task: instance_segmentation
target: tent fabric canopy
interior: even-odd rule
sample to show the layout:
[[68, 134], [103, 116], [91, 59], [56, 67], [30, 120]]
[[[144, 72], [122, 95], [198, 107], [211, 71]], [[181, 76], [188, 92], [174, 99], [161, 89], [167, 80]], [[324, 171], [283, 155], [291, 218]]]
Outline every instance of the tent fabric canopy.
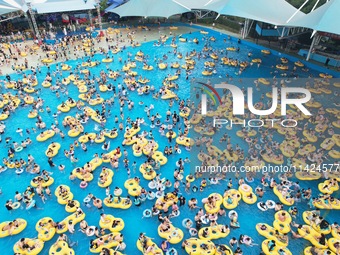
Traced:
[[0, 15], [1, 15], [17, 11], [18, 9], [11, 7], [0, 5]]
[[0, 5], [3, 6], [7, 6], [7, 7], [20, 9], [22, 7], [22, 3], [24, 3], [20, 0], [0, 0]]
[[[284, 0], [255, 0], [257, 1], [249, 0], [217, 0], [213, 1], [208, 1], [211, 2], [202, 8], [212, 10], [220, 14], [235, 16], [264, 22], [269, 23], [275, 25], [285, 25], [288, 20], [297, 10], [297, 9]], [[306, 15], [300, 11], [296, 13], [295, 17], [302, 17]]]
[[21, 0], [0, 0], [0, 15], [1, 15], [13, 12], [22, 10], [22, 4], [23, 4]]
[[33, 10], [35, 10], [39, 13], [53, 13], [57, 12], [76, 11], [81, 10], [94, 9], [96, 4], [97, 4], [95, 0], [37, 0], [0, 0], [0, 14], [6, 14], [12, 12], [18, 11], [20, 10], [26, 12], [28, 9], [27, 4], [30, 3]]
[[130, 1], [114, 9], [109, 11], [117, 14], [121, 17], [130, 16], [154, 17], [163, 17], [167, 18], [173, 15], [182, 13], [190, 11], [190, 9], [183, 6], [171, 0], [130, 0]]
[[110, 1], [110, 6], [104, 10], [106, 11], [104, 12], [109, 12], [111, 10], [115, 8], [125, 2], [123, 1], [125, 0], [112, 0], [114, 1]]
[[[301, 12], [284, 0], [187, 0], [131, 0], [124, 4], [119, 6], [124, 0], [112, 0], [113, 4], [105, 11], [117, 13], [120, 17], [131, 16], [154, 17], [169, 17], [173, 15], [190, 11], [192, 9], [200, 9], [214, 11], [220, 14], [240, 17], [264, 22], [279, 26], [298, 27], [305, 27], [317, 31], [340, 34], [340, 19], [338, 13], [340, 9], [340, 0], [330, 0], [323, 5], [312, 12], [307, 14]], [[18, 11], [27, 11], [27, 3], [31, 3], [32, 8], [39, 13], [51, 13], [95, 9], [98, 0], [0, 0], [0, 15]]]
[[340, 0], [330, 0], [323, 5], [312, 12], [309, 13], [303, 17], [295, 17], [289, 22], [285, 25], [297, 27], [303, 27], [310, 28], [317, 31], [327, 32], [336, 34], [340, 34], [340, 18], [339, 14], [340, 6]]
[[210, 0], [173, 0], [176, 2], [191, 9], [206, 9], [205, 6], [209, 1]]
[[48, 0], [45, 2], [36, 2], [38, 3], [33, 2], [31, 3], [32, 9], [36, 10], [39, 14], [60, 12], [75, 11], [82, 10], [95, 9], [96, 4], [96, 0], [89, 0], [85, 2], [86, 1], [80, 0]]

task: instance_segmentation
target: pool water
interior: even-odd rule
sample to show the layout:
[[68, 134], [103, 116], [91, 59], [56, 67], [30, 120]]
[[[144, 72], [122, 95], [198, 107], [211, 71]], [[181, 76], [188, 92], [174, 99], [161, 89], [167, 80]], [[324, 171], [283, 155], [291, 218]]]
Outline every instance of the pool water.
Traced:
[[[54, 184], [50, 187], [53, 194], [56, 187], [61, 184], [69, 185], [76, 200], [82, 201], [89, 192], [102, 199], [105, 199], [105, 189], [98, 187], [97, 182], [100, 172], [100, 167], [94, 173], [94, 179], [85, 190], [79, 187], [79, 179], [72, 182], [68, 179], [70, 171], [92, 159], [94, 154], [104, 152], [101, 148], [102, 144], [87, 145], [89, 151], [83, 152], [79, 146], [75, 154], [79, 161], [74, 165], [63, 154], [63, 149], [68, 149], [70, 144], [76, 139], [66, 136], [63, 140], [57, 135], [46, 142], [40, 143], [35, 140], [37, 134], [30, 133], [29, 137], [33, 140], [33, 145], [16, 154], [15, 158], [22, 158], [26, 160], [28, 153], [32, 155], [41, 168], [53, 172]], [[43, 204], [39, 197], [35, 197], [38, 209], [32, 209], [28, 211], [21, 209], [9, 213], [4, 206], [0, 206], [0, 222], [20, 217], [28, 220], [28, 225], [24, 231], [17, 235], [0, 239], [3, 254], [13, 254], [12, 247], [21, 237], [33, 238], [37, 236], [35, 225], [38, 220], [47, 216], [51, 217], [56, 221], [60, 221], [70, 214], [65, 211], [64, 205], [57, 204], [57, 198], [53, 195]], [[128, 245], [124, 254], [139, 254], [135, 244], [140, 232], [145, 232], [147, 236], [155, 238], [155, 243], [160, 244], [162, 240], [157, 233], [158, 221], [156, 217], [142, 219], [144, 209], [152, 207], [155, 201], [148, 200], [139, 207], [132, 206], [129, 210], [123, 210], [104, 207], [104, 212], [125, 219], [125, 228], [121, 231], [124, 235], [124, 242]], [[169, 74], [175, 75], [175, 69], [159, 70], [153, 59], [160, 59], [164, 55], [168, 55], [167, 64], [176, 61], [182, 64], [186, 63], [184, 59], [179, 60], [173, 53], [169, 38], [165, 46], [157, 47], [153, 46], [153, 42], [144, 43], [140, 48], [128, 48], [114, 56], [116, 60], [108, 66], [113, 70], [121, 70], [123, 64], [117, 61], [119, 56], [126, 60], [129, 52], [134, 56], [137, 51], [142, 50], [144, 54], [149, 56], [149, 63], [155, 67], [154, 71], [143, 71], [141, 62], [137, 62], [137, 67], [134, 71], [150, 80], [149, 84], [153, 84], [157, 89], [162, 86], [162, 80]], [[280, 55], [263, 55], [258, 48], [254, 48], [248, 43], [237, 44], [237, 39], [233, 38], [224, 41], [225, 35], [210, 31], [209, 36], [213, 35], [217, 38], [216, 42], [209, 42], [214, 49], [223, 49], [234, 46], [240, 48], [240, 52], [228, 52], [228, 57], [238, 58], [240, 60], [249, 61], [248, 53], [252, 51], [252, 58], [262, 58], [262, 63], [259, 68], [255, 65], [248, 67], [239, 77], [246, 78], [273, 77], [273, 66], [280, 63]], [[255, 225], [260, 222], [272, 224], [274, 211], [261, 212], [255, 205], [248, 205], [241, 201], [236, 210], [239, 215], [240, 229], [232, 230], [228, 237], [213, 241], [218, 244], [228, 244], [231, 237], [237, 237], [241, 234], [246, 234], [252, 237], [259, 246], [250, 247], [242, 246], [244, 254], [259, 254], [261, 250], [261, 242], [265, 239], [256, 232]], [[135, 108], [130, 112], [125, 105], [124, 113], [125, 117], [129, 116], [133, 119], [145, 117], [147, 125], [142, 125], [141, 130], [150, 132], [151, 128], [143, 107], [152, 103], [155, 107], [152, 114], [157, 112], [163, 116], [162, 121], [168, 108], [168, 100], [154, 100], [151, 94], [138, 96], [136, 91], [129, 93], [129, 98], [135, 102]], [[0, 186], [2, 190], [0, 197], [0, 204], [4, 205], [7, 200], [14, 198], [15, 191], [23, 192], [29, 184], [34, 175], [25, 172], [17, 176], [12, 169], [0, 174]], [[19, 127], [23, 129], [35, 127], [35, 120], [27, 117], [30, 108], [19, 108], [5, 122], [7, 127], [6, 132], [2, 137], [0, 157], [7, 157], [7, 151], [5, 143], [5, 137], [11, 137], [13, 141], [22, 141], [27, 135], [22, 138], [14, 131]], [[52, 159], [57, 164], [65, 164], [67, 173], [60, 173], [56, 167], [50, 168], [44, 153], [51, 141], [60, 143], [62, 147], [57, 156]], [[178, 42], [178, 51], [184, 54], [195, 49], [200, 52], [204, 45], [204, 36], [198, 32], [182, 35], [188, 39], [197, 38], [201, 42], [197, 45], [192, 42]], [[63, 94], [59, 99], [50, 90], [39, 85], [41, 89], [40, 97], [46, 101], [43, 107], [50, 106], [52, 113], [56, 112], [57, 105], [68, 98]], [[162, 166], [160, 172], [163, 177], [173, 180], [173, 171], [179, 158], [189, 157], [190, 153], [183, 148], [181, 155], [171, 155], [166, 165]], [[89, 247], [89, 241], [94, 238], [88, 237], [77, 230], [73, 235], [68, 235], [72, 241], [78, 241], [78, 246], [74, 247], [76, 254], [90, 254]], [[198, 192], [186, 194], [182, 184], [181, 191], [186, 198], [196, 197], [200, 201], [205, 197], [214, 192], [222, 193], [226, 188], [226, 183], [222, 181], [221, 185], [208, 186], [202, 193]], [[124, 182], [128, 177], [121, 158], [119, 170], [115, 170], [111, 191], [117, 186], [123, 189], [123, 196], [128, 196], [127, 191], [124, 187]], [[135, 160], [138, 166], [136, 173], [131, 172], [131, 177], [136, 176], [141, 177], [141, 186], [148, 188], [148, 181], [144, 180], [139, 170], [139, 165], [145, 161], [146, 157], [134, 158], [131, 146], [125, 146], [129, 154], [130, 165]], [[94, 207], [86, 208], [82, 202], [82, 208], [86, 214], [86, 221], [91, 225], [99, 226], [100, 212]], [[175, 81], [181, 87], [176, 92], [179, 97], [185, 99], [189, 98], [190, 86], [182, 70], [181, 78]], [[186, 205], [181, 211], [181, 216], [170, 219], [175, 227], [182, 227], [182, 220], [189, 217], [193, 220], [196, 210], [190, 211]], [[295, 254], [300, 254], [309, 243], [303, 239], [290, 241], [288, 248]], [[218, 73], [211, 77], [217, 78], [228, 74], [235, 77], [236, 68], [218, 64], [216, 68]], [[107, 119], [106, 128], [119, 127], [114, 122], [114, 116], [119, 115], [118, 98], [116, 98], [114, 107], [109, 108], [113, 114]], [[160, 145], [159, 150], [163, 151], [164, 147], [169, 145], [167, 139], [160, 135], [156, 126], [153, 130], [154, 138]], [[204, 59], [196, 60], [196, 67], [190, 77], [203, 78], [201, 73], [204, 68]], [[323, 211], [322, 214], [331, 222], [340, 217], [339, 211]], [[328, 97], [320, 95], [315, 97], [323, 104], [330, 105], [336, 98], [332, 95]], [[304, 72], [298, 67], [298, 76], [306, 78], [310, 75], [317, 76], [321, 71], [310, 69], [309, 73]], [[108, 139], [111, 143], [111, 149], [121, 146], [123, 132], [115, 139]], [[71, 83], [68, 87], [70, 97], [77, 99], [79, 93], [77, 87]], [[313, 187], [313, 194], [317, 193], [317, 181], [300, 183], [302, 188]], [[101, 64], [96, 67], [90, 68], [91, 74], [97, 76], [101, 70], [106, 70], [105, 64]], [[48, 126], [53, 123], [52, 115], [45, 112], [40, 114]], [[61, 127], [62, 119], [68, 115], [75, 116], [77, 109], [73, 108], [70, 112], [61, 114], [57, 117]], [[96, 124], [91, 120], [84, 126], [86, 132], [95, 132]], [[56, 234], [53, 239], [45, 243], [44, 249], [40, 254], [47, 254], [50, 247], [57, 238]], [[247, 144], [240, 138], [233, 136], [233, 142], [237, 143], [246, 150]], [[266, 192], [263, 200], [271, 199], [278, 202], [278, 198], [271, 192]], [[38, 76], [39, 84], [43, 82], [47, 68], [43, 67], [42, 74]], [[308, 209], [306, 202], [297, 204], [300, 212]], [[229, 217], [220, 217], [219, 223], [229, 224]], [[73, 67], [82, 62], [73, 60], [66, 63]], [[100, 93], [105, 100], [111, 96], [110, 92]], [[170, 245], [176, 248], [180, 254], [186, 254], [178, 245]], [[271, 89], [261, 86], [261, 93], [266, 93]], [[108, 81], [114, 84], [123, 83], [121, 76], [116, 82]], [[94, 59], [101, 61], [104, 55], [96, 55]], [[250, 185], [254, 188], [259, 184], [259, 179]], [[13, 74], [11, 79], [17, 79], [23, 76]], [[179, 112], [177, 106], [173, 106], [170, 110]], [[188, 231], [184, 230], [185, 238], [190, 238]], [[294, 62], [290, 61], [288, 65], [292, 70]], [[65, 71], [62, 77], [67, 77], [70, 73]], [[68, 128], [59, 127], [67, 134]], [[303, 222], [300, 215], [296, 222]], [[184, 170], [189, 173], [189, 164]], [[51, 71], [55, 70], [55, 65], [51, 65]], [[139, 105], [138, 101], [143, 101], [145, 105]], [[175, 146], [175, 140], [170, 145]], [[111, 166], [105, 163], [101, 166]], [[199, 179], [194, 184], [199, 185]], [[97, 109], [101, 106], [91, 107]], [[334, 196], [338, 197], [338, 191]]]

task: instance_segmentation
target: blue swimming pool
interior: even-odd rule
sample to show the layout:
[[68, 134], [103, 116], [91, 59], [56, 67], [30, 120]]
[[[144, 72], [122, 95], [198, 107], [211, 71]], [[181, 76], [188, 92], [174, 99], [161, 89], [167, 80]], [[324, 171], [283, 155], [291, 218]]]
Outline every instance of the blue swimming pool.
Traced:
[[[7, 157], [5, 138], [9, 137], [18, 142], [29, 136], [34, 143], [15, 155], [15, 158], [27, 160], [28, 153], [32, 155], [41, 168], [53, 173], [54, 183], [51, 187], [52, 194], [58, 185], [64, 184], [69, 186], [74, 195], [74, 199], [81, 201], [81, 207], [86, 214], [86, 221], [91, 225], [99, 226], [100, 211], [94, 207], [86, 208], [82, 201], [89, 192], [102, 199], [105, 199], [105, 189], [98, 187], [97, 182], [101, 169], [94, 170], [94, 179], [85, 190], [80, 188], [78, 179], [72, 182], [68, 178], [70, 173], [75, 167], [84, 165], [88, 161], [92, 159], [94, 154], [104, 152], [101, 148], [102, 144], [88, 145], [88, 152], [83, 152], [80, 147], [76, 148], [75, 156], [80, 159], [76, 164], [72, 164], [69, 159], [64, 156], [63, 152], [77, 138], [71, 138], [67, 136], [63, 139], [56, 135], [46, 142], [36, 142], [36, 135], [32, 132], [21, 137], [15, 130], [19, 127], [23, 129], [35, 127], [35, 120], [27, 117], [30, 107], [17, 109], [5, 122], [7, 132], [2, 135], [0, 158]], [[25, 172], [20, 175], [16, 175], [13, 168], [0, 174], [0, 186], [2, 190], [0, 197], [0, 222], [17, 218], [23, 218], [28, 221], [28, 225], [24, 231], [17, 235], [0, 239], [0, 244], [5, 255], [13, 254], [12, 247], [21, 237], [33, 238], [37, 236], [35, 225], [39, 219], [49, 216], [57, 222], [69, 215], [65, 210], [63, 205], [58, 204], [54, 195], [43, 204], [40, 198], [36, 196], [37, 205], [38, 209], [25, 210], [20, 208], [10, 214], [3, 205], [10, 199], [14, 199], [15, 191], [23, 192], [29, 184], [34, 175]], [[271, 78], [275, 75], [280, 76], [281, 71], [276, 72], [274, 66], [281, 63], [281, 56], [276, 54], [266, 55], [262, 54], [260, 49], [244, 42], [238, 44], [235, 38], [228, 39], [227, 36], [210, 30], [209, 35], [217, 38], [216, 42], [209, 42], [210, 46], [217, 50], [223, 49], [225, 54], [225, 47], [240, 47], [240, 51], [229, 51], [227, 56], [244, 61], [251, 61], [247, 53], [252, 52], [252, 58], [262, 58], [262, 64], [249, 66], [242, 74], [236, 75], [238, 68], [218, 64], [216, 68], [217, 74], [210, 77], [216, 78], [223, 77], [227, 74], [236, 78]], [[147, 236], [155, 238], [155, 243], [160, 244], [163, 239], [158, 236], [157, 229], [159, 222], [156, 217], [142, 219], [144, 210], [152, 207], [155, 201], [148, 200], [139, 207], [132, 206], [129, 210], [112, 209], [104, 206], [104, 212], [124, 219], [126, 227], [122, 231], [127, 247], [123, 254], [139, 254], [135, 244], [140, 232], [145, 232]], [[165, 45], [159, 47], [153, 46], [154, 42], [143, 43], [141, 47], [133, 48], [128, 48], [114, 56], [114, 62], [109, 64], [109, 68], [113, 70], [121, 70], [123, 64], [118, 62], [118, 56], [127, 61], [129, 52], [133, 56], [140, 50], [149, 57], [147, 62], [156, 69], [152, 71], [142, 70], [142, 64], [137, 61], [137, 68], [132, 70], [151, 80], [149, 84], [155, 85], [156, 90], [162, 86], [163, 79], [169, 74], [174, 75], [176, 71], [171, 69], [159, 70], [154, 60], [167, 55], [166, 63], [177, 62], [184, 64], [185, 60], [176, 57], [168, 39]], [[260, 254], [263, 237], [258, 234], [255, 228], [256, 223], [261, 222], [272, 224], [273, 218], [273, 211], [262, 212], [254, 205], [249, 205], [241, 202], [237, 209], [241, 228], [231, 231], [228, 237], [213, 242], [219, 244], [228, 244], [231, 237], [238, 237], [242, 234], [246, 234], [252, 237], [259, 246], [250, 247], [242, 246], [243, 254], [256, 255]], [[162, 122], [168, 108], [168, 100], [154, 100], [151, 94], [139, 96], [135, 91], [128, 94], [129, 98], [135, 102], [135, 108], [131, 111], [124, 107], [125, 118], [135, 119], [142, 116], [146, 121], [146, 125], [142, 125], [141, 130], [148, 132], [152, 130], [156, 141], [159, 143], [161, 152], [168, 144], [167, 139], [160, 135], [157, 127], [152, 129], [144, 111], [144, 106], [154, 104], [153, 114], [159, 113], [162, 117]], [[45, 100], [44, 107], [48, 106], [53, 110], [49, 115], [46, 111], [40, 114], [48, 126], [55, 122], [52, 114], [56, 112], [57, 105], [68, 98], [65, 94], [58, 98], [50, 90], [39, 86], [41, 90], [39, 96]], [[182, 36], [189, 39], [198, 38], [199, 43], [177, 41], [178, 46], [177, 51], [184, 54], [195, 49], [201, 51], [207, 37], [199, 32], [195, 32]], [[48, 165], [47, 158], [44, 153], [51, 141], [60, 143], [62, 147], [57, 156], [52, 159], [57, 164], [63, 164], [67, 167], [65, 173], [60, 173], [56, 167], [52, 168]], [[173, 171], [176, 167], [176, 161], [180, 158], [190, 157], [190, 153], [183, 148], [181, 155], [170, 155], [167, 164], [161, 167], [160, 175], [173, 181]], [[183, 184], [180, 190], [187, 199], [194, 197], [200, 201], [213, 192], [223, 193], [227, 183], [222, 181], [221, 185], [208, 186], [203, 192], [185, 193]], [[90, 254], [89, 247], [89, 241], [94, 238], [88, 237], [76, 230], [76, 234], [68, 235], [72, 241], [77, 241], [78, 245], [74, 247], [75, 254]], [[129, 178], [121, 161], [119, 170], [115, 170], [111, 191], [117, 186], [123, 189], [123, 196], [127, 196], [127, 191], [124, 187], [125, 180]], [[144, 180], [138, 170], [140, 165], [145, 161], [146, 157], [134, 158], [131, 146], [125, 146], [129, 154], [130, 164], [135, 160], [138, 166], [136, 173], [131, 172], [131, 177], [137, 176], [141, 178], [141, 186], [148, 188], [148, 181]], [[184, 70], [182, 76], [176, 82], [181, 87], [176, 92], [180, 99], [189, 99], [190, 85], [185, 79]], [[193, 220], [196, 210], [190, 210], [186, 206], [180, 209], [181, 215], [171, 220], [174, 226], [182, 228], [182, 220], [187, 217]], [[308, 242], [303, 239], [291, 240], [288, 247], [294, 254], [301, 254]], [[114, 115], [119, 116], [118, 98], [115, 98], [115, 105], [110, 108], [112, 113], [106, 124], [106, 128], [119, 127], [114, 121]], [[196, 66], [190, 77], [203, 78], [202, 73], [206, 59], [196, 60]], [[329, 107], [338, 99], [333, 94], [328, 96], [324, 95], [315, 96], [319, 102]], [[306, 78], [310, 75], [318, 77], [319, 73], [325, 71], [315, 70], [309, 67], [309, 72], [305, 72], [298, 68], [297, 73], [299, 77]], [[78, 110], [74, 108], [69, 112], [60, 114], [57, 118], [61, 129], [67, 134], [68, 128], [63, 128], [61, 124], [64, 117], [70, 115], [74, 117]], [[322, 211], [322, 215], [331, 222], [339, 218], [340, 212], [334, 211]], [[314, 193], [318, 194], [317, 181], [301, 182], [301, 188], [312, 187]], [[77, 87], [71, 83], [68, 87], [68, 96], [77, 99], [79, 93]], [[84, 127], [86, 132], [97, 132], [98, 128], [94, 121], [90, 120]], [[123, 132], [115, 139], [110, 139], [111, 149], [121, 146]], [[101, 70], [107, 71], [104, 63], [90, 69], [91, 75], [98, 76]], [[232, 131], [233, 143], [238, 143], [243, 149], [248, 145], [240, 138], [235, 135]], [[57, 238], [56, 234], [53, 239], [45, 243], [44, 249], [40, 254], [47, 254], [50, 247]], [[270, 191], [265, 193], [263, 200], [271, 199], [278, 202], [277, 197]], [[42, 74], [37, 76], [40, 85], [44, 81], [47, 68], [43, 66]], [[306, 202], [296, 204], [301, 212], [308, 209]], [[66, 63], [71, 66], [81, 65], [82, 60], [72, 61]], [[121, 76], [116, 82], [109, 80], [113, 85], [124, 84]], [[218, 222], [228, 224], [229, 217], [221, 217]], [[111, 92], [100, 93], [105, 100], [111, 96]], [[180, 254], [186, 254], [178, 245], [171, 245], [176, 248]], [[260, 183], [259, 179], [250, 184], [255, 189]], [[267, 87], [261, 87], [261, 93], [266, 93], [271, 89]], [[94, 59], [100, 61], [105, 57], [102, 55], [95, 55]], [[11, 74], [12, 79], [20, 79], [22, 75]], [[290, 70], [294, 67], [294, 59], [288, 63]], [[179, 112], [176, 104], [170, 110]], [[183, 229], [186, 238], [190, 237], [189, 232]], [[189, 166], [185, 165], [185, 173], [189, 174]], [[70, 74], [66, 70], [62, 76], [66, 77]], [[300, 214], [296, 222], [303, 222]], [[51, 65], [51, 71], [55, 70], [55, 65]], [[200, 180], [196, 180], [194, 184], [199, 185]], [[140, 101], [144, 101], [144, 105], [138, 105]], [[93, 109], [100, 109], [100, 106], [94, 106]], [[339, 190], [334, 196], [339, 197]], [[175, 146], [175, 140], [170, 145]], [[6, 91], [3, 87], [2, 94]]]

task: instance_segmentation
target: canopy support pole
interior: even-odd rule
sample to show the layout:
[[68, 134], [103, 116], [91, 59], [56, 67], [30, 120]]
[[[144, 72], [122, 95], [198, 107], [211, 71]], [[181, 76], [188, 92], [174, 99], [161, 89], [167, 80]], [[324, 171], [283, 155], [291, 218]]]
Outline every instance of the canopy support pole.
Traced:
[[311, 11], [312, 13], [314, 11], [320, 0], [317, 0], [317, 1], [313, 7]]
[[242, 38], [245, 39], [249, 34], [254, 21], [255, 20], [245, 19], [245, 24], [243, 28], [242, 34]]
[[172, 0], [172, 2], [176, 3], [181, 6], [185, 8], [189, 11], [191, 11], [191, 8], [190, 8], [183, 4], [175, 0]]
[[90, 21], [90, 25], [92, 26], [93, 25], [92, 18], [92, 14], [90, 9], [88, 12], [88, 13]]
[[100, 31], [102, 30], [102, 22], [100, 10], [100, 2], [101, 1], [97, 0], [97, 7], [96, 5], [97, 10], [98, 20]]
[[285, 27], [283, 27], [282, 30], [281, 37], [284, 37], [285, 31]]
[[30, 17], [29, 16], [28, 12], [24, 14], [24, 15], [28, 22], [29, 26], [29, 27], [32, 31], [32, 36], [33, 38], [35, 34], [33, 25]]
[[294, 14], [285, 22], [288, 23], [300, 10], [301, 12], [301, 10], [309, 1], [310, 0], [306, 0], [300, 7], [299, 9], [294, 12]]
[[205, 11], [199, 10], [193, 10], [193, 12], [197, 15], [195, 16], [199, 19], [201, 19], [208, 15], [212, 13], [213, 12], [209, 11], [203, 10]]
[[312, 51], [316, 43], [319, 36], [318, 33], [316, 33], [313, 38], [311, 45], [306, 58], [306, 61], [309, 61], [311, 54]]
[[17, 14], [11, 13], [4, 19], [0, 20], [0, 23], [3, 22], [13, 19], [18, 18], [22, 16], [22, 13]]
[[40, 35], [38, 27], [36, 22], [35, 18], [34, 14], [35, 15], [31, 7], [31, 3], [29, 2], [26, 3], [28, 8], [29, 18], [31, 19], [33, 30], [34, 35], [39, 39], [40, 39]]
[[246, 36], [246, 32], [248, 28], [249, 20], [250, 19], [245, 19], [244, 25], [242, 31], [242, 37], [244, 40]]
[[204, 14], [203, 14], [201, 18], [205, 18], [203, 17], [210, 15], [208, 14], [212, 14], [212, 11], [208, 11]]

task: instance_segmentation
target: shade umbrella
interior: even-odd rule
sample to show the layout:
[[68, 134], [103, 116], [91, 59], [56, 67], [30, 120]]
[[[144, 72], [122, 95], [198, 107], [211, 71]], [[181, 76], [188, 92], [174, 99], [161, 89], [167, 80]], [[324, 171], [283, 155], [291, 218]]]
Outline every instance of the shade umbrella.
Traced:
[[163, 17], [167, 18], [173, 15], [182, 13], [190, 11], [190, 9], [182, 5], [171, 0], [130, 0], [130, 1], [120, 6], [109, 11], [117, 14], [121, 17], [131, 16], [154, 17]]
[[275, 25], [286, 25], [286, 23], [292, 15], [296, 12], [295, 17], [299, 18], [306, 15], [300, 11], [297, 11], [297, 9], [284, 0], [255, 0], [211, 0], [205, 5], [205, 9], [214, 11], [220, 14], [240, 17], [269, 23]]
[[320, 7], [304, 16], [305, 17], [295, 17], [290, 20], [287, 24], [289, 26], [312, 28], [315, 31], [330, 32], [328, 33], [340, 34], [340, 18], [339, 14], [340, 6], [340, 0], [330, 0]]

